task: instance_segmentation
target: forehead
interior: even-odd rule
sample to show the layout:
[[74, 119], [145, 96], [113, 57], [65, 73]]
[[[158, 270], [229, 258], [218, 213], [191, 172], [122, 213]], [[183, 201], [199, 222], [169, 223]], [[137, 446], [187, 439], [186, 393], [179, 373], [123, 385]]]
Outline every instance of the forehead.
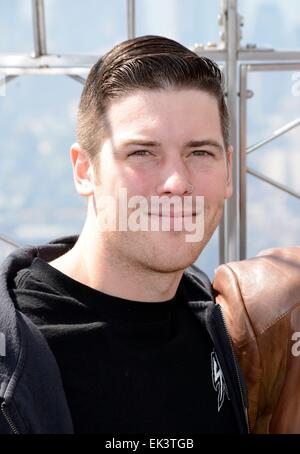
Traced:
[[133, 135], [144, 135], [154, 137], [163, 141], [164, 139], [168, 140], [172, 137], [173, 140], [190, 140], [194, 138], [200, 139], [208, 136], [217, 139], [222, 140], [222, 136], [218, 104], [216, 98], [206, 92], [195, 89], [170, 89], [166, 90], [158, 90], [138, 91], [112, 102], [107, 111], [107, 118], [111, 135], [117, 141], [129, 138]]

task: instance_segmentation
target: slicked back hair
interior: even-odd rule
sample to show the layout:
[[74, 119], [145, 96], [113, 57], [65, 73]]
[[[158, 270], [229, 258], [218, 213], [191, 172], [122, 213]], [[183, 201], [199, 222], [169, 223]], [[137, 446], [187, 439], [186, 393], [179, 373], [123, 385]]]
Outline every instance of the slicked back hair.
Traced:
[[229, 146], [229, 119], [228, 112], [224, 97], [224, 82], [222, 73], [217, 64], [208, 58], [200, 57], [196, 54], [176, 41], [164, 37], [148, 35], [139, 37], [122, 42], [107, 53], [91, 68], [82, 93], [78, 112], [77, 131], [77, 142], [88, 154], [92, 163], [96, 160], [101, 143], [105, 135], [106, 129], [105, 113], [111, 102], [139, 90], [152, 90], [176, 88], [198, 89], [206, 92], [215, 97], [218, 103], [221, 127], [225, 149]]

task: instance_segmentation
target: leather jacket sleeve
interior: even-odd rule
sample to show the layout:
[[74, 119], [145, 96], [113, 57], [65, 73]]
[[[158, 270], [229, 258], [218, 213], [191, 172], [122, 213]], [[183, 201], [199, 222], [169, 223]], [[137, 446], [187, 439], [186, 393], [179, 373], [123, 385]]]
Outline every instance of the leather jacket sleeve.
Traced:
[[217, 268], [213, 286], [216, 293], [216, 300], [222, 307], [235, 350], [243, 371], [248, 393], [249, 406], [248, 413], [252, 433], [300, 433], [300, 246], [289, 248], [276, 248], [263, 251], [255, 258], [238, 262], [228, 263]]

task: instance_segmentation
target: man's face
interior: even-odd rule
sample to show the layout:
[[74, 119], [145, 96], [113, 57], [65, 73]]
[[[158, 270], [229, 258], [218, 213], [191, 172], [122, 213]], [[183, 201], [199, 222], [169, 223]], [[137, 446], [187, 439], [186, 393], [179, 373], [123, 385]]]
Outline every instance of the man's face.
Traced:
[[[187, 242], [185, 230], [177, 231], [172, 227], [167, 231], [128, 231], [111, 230], [99, 232], [104, 248], [110, 251], [111, 257], [124, 263], [133, 264], [158, 272], [170, 272], [184, 269], [195, 261], [211, 237], [221, 218], [225, 199], [231, 195], [231, 150], [225, 153], [217, 102], [215, 98], [205, 92], [194, 89], [171, 89], [165, 90], [138, 91], [112, 103], [107, 111], [108, 134], [102, 145], [97, 166], [98, 177], [94, 179], [94, 203], [97, 218], [96, 229], [109, 213], [101, 208], [101, 198], [112, 195], [117, 202], [120, 198], [120, 188], [126, 188], [128, 201], [132, 196], [142, 196], [150, 203], [146, 216], [158, 216], [151, 212], [150, 200], [152, 196], [167, 197], [177, 196], [183, 200], [187, 195], [192, 196], [194, 214], [196, 209], [196, 196], [204, 196], [204, 235], [202, 240]], [[193, 185], [193, 192], [189, 194], [190, 185]], [[191, 219], [196, 222], [195, 214]]]

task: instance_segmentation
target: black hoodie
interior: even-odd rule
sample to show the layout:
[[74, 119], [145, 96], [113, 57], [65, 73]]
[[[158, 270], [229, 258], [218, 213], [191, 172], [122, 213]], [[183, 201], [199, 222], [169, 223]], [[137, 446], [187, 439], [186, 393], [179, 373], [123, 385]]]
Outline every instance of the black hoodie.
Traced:
[[[45, 245], [18, 249], [8, 256], [1, 266], [0, 273], [0, 332], [5, 340], [6, 353], [0, 359], [0, 376], [1, 380], [0, 391], [1, 408], [0, 419], [0, 433], [73, 433], [73, 426], [58, 367], [55, 359], [44, 338], [37, 327], [24, 315], [15, 308], [11, 290], [14, 286], [14, 279], [20, 270], [30, 267], [34, 258], [38, 257], [48, 262], [65, 253], [74, 246], [78, 236], [74, 236], [55, 240]], [[228, 387], [240, 432], [244, 433], [248, 432], [247, 424], [246, 395], [240, 370], [234, 355], [231, 343], [224, 321], [220, 306], [214, 303], [211, 285], [206, 275], [195, 266], [191, 266], [185, 272], [180, 284], [184, 300], [190, 307], [199, 321], [204, 325], [212, 340]]]

